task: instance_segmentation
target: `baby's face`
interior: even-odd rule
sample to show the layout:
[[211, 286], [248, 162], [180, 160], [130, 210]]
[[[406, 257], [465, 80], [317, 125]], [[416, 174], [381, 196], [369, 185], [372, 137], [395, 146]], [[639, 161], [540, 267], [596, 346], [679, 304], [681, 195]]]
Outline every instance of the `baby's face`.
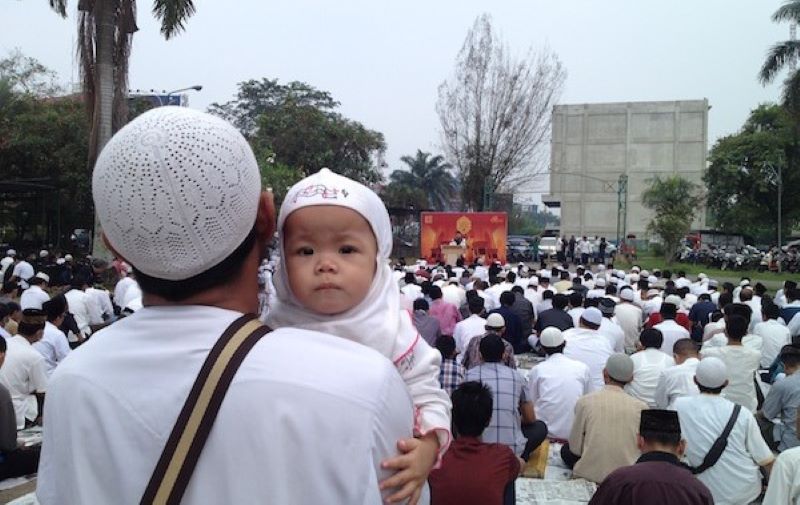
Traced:
[[354, 307], [366, 297], [376, 271], [377, 242], [369, 224], [359, 213], [344, 207], [323, 205], [305, 207], [291, 213], [284, 223], [284, 251], [290, 288], [302, 305], [308, 309], [320, 314], [333, 315], [342, 313]]

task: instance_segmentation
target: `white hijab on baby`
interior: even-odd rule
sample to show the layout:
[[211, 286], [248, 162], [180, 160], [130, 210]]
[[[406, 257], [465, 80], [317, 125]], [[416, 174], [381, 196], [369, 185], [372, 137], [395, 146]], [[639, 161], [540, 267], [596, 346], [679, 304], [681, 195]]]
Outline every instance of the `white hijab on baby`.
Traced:
[[[273, 328], [292, 327], [307, 329], [335, 335], [372, 347], [393, 361], [401, 357], [415, 341], [417, 333], [409, 316], [401, 307], [399, 288], [393, 276], [389, 263], [392, 247], [392, 235], [389, 215], [382, 201], [373, 191], [361, 184], [323, 168], [318, 172], [302, 180], [290, 188], [281, 207], [278, 219], [279, 245], [282, 254], [274, 275], [277, 303], [271, 309], [266, 323]], [[287, 276], [283, 241], [284, 235], [283, 227], [289, 214], [301, 208], [319, 205], [332, 205], [350, 208], [365, 218], [370, 225], [377, 242], [376, 272], [366, 297], [356, 306], [341, 314], [331, 315], [319, 314], [309, 310], [300, 304], [291, 290]]]

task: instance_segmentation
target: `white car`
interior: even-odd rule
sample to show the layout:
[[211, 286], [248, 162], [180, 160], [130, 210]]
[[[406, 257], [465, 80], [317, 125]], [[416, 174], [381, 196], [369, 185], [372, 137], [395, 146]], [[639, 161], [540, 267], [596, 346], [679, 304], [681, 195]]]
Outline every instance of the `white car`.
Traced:
[[555, 257], [557, 253], [557, 237], [541, 237], [538, 248], [539, 252], [539, 256], [542, 258], [548, 258]]

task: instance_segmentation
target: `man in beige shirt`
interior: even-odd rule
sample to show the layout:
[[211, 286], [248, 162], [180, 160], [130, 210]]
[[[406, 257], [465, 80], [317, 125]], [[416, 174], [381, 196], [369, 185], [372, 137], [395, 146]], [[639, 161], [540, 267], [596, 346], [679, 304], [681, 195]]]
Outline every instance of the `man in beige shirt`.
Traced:
[[633, 464], [641, 454], [637, 446], [637, 433], [641, 412], [648, 408], [645, 403], [626, 394], [623, 387], [633, 379], [634, 364], [630, 357], [618, 352], [608, 358], [603, 374], [605, 385], [604, 389], [585, 395], [578, 400], [575, 409], [575, 417], [568, 443], [562, 447], [561, 456], [565, 463], [573, 469], [573, 475], [598, 483], [617, 468]]

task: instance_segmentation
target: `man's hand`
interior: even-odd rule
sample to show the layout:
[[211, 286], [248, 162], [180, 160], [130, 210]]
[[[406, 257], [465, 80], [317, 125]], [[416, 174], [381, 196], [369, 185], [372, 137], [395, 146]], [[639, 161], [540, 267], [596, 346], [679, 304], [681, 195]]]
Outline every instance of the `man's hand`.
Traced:
[[438, 439], [433, 430], [421, 438], [413, 438], [400, 440], [397, 445], [401, 455], [382, 462], [382, 468], [396, 470], [395, 474], [381, 482], [380, 489], [398, 488], [400, 489], [386, 499], [387, 503], [396, 503], [408, 499], [408, 505], [415, 505], [418, 501], [423, 487], [432, 468], [436, 461], [439, 445]]

